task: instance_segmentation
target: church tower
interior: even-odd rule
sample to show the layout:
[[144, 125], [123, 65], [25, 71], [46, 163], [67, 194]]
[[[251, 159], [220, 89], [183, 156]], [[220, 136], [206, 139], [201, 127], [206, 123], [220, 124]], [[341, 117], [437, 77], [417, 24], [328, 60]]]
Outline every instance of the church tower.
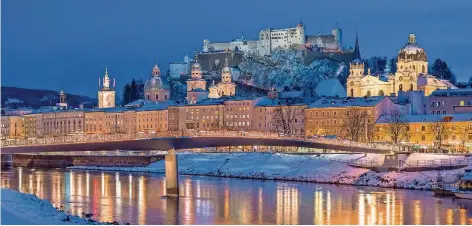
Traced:
[[217, 85], [216, 87], [215, 83], [213, 79], [212, 84], [209, 89], [209, 96], [207, 97], [212, 98], [220, 98], [220, 94], [219, 96]]
[[62, 89], [59, 94], [59, 102], [55, 105], [58, 106], [59, 106], [67, 108], [68, 106], [66, 95], [64, 91]]
[[418, 90], [418, 78], [422, 75], [426, 75], [428, 72], [428, 65], [426, 51], [417, 44], [415, 34], [410, 33], [408, 37], [408, 42], [399, 52], [397, 56], [397, 71], [395, 74], [395, 92], [397, 93], [400, 91], [411, 91]]
[[208, 97], [208, 91], [206, 91], [206, 81], [203, 77], [202, 68], [199, 62], [198, 61], [198, 57], [196, 53], [195, 55], [195, 61], [191, 68], [191, 77], [186, 81], [187, 85], [187, 99], [188, 103], [192, 104], [196, 103], [201, 100], [209, 98]]
[[356, 31], [356, 38], [354, 52], [354, 59], [361, 59], [360, 48], [359, 49], [358, 35]]
[[219, 95], [222, 96], [234, 96], [235, 94], [235, 90], [236, 86], [232, 81], [231, 69], [230, 68], [228, 64], [228, 59], [226, 56], [225, 62], [225, 66], [222, 71], [222, 76], [221, 83], [218, 84]]
[[361, 95], [361, 79], [363, 78], [364, 68], [364, 62], [358, 59], [356, 59], [350, 63], [350, 71], [349, 75], [347, 79], [347, 96], [350, 97], [360, 97]]
[[98, 107], [101, 108], [114, 108], [115, 106], [115, 79], [113, 79], [113, 85], [110, 84], [110, 76], [109, 78], [107, 67], [105, 69], [105, 75], [104, 75], [102, 83], [100, 83], [100, 77], [99, 80], [98, 103]]
[[146, 81], [144, 85], [144, 89], [145, 99], [148, 100], [155, 102], [161, 102], [169, 100], [171, 95], [170, 94], [170, 85], [166, 77], [161, 76], [161, 73], [159, 68], [156, 62], [152, 70], [152, 73], [150, 78]]

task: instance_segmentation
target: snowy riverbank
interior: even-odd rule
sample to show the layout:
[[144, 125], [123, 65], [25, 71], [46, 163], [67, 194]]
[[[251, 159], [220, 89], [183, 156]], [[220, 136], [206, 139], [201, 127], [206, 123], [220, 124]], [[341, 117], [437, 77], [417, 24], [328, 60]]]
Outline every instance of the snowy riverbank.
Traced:
[[[334, 160], [360, 159], [358, 158], [383, 161], [383, 155], [379, 154], [368, 154], [364, 157], [358, 154], [351, 155], [347, 154], [331, 154], [318, 157], [307, 155], [296, 155], [260, 153], [186, 153], [184, 154], [178, 154], [179, 173], [187, 175], [219, 176], [224, 177], [302, 181], [325, 183], [330, 183], [373, 186], [393, 188], [422, 189], [430, 189], [439, 171], [407, 172], [383, 172], [379, 173], [367, 169], [351, 167], [344, 163]], [[160, 161], [151, 164], [146, 167], [70, 167], [74, 169], [138, 172], [165, 173], [164, 165], [164, 161]], [[451, 170], [441, 171], [442, 174], [453, 174], [463, 172], [463, 168], [456, 170]], [[434, 156], [426, 156], [432, 154], [422, 154], [429, 158], [439, 158]], [[416, 154], [415, 159], [421, 157]]]
[[1, 191], [1, 224], [4, 225], [8, 224], [23, 225], [39, 224], [44, 225], [54, 224], [58, 225], [71, 224], [101, 224], [101, 223], [68, 214], [54, 208], [50, 202], [46, 200], [43, 200], [34, 195], [22, 193], [14, 190], [2, 188]]

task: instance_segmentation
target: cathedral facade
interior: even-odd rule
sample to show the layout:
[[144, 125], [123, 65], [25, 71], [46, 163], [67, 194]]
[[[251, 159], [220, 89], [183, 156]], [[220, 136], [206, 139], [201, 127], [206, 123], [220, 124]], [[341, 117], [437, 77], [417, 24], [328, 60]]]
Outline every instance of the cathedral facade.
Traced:
[[428, 66], [427, 57], [425, 51], [417, 44], [415, 35], [411, 33], [408, 38], [408, 42], [399, 52], [397, 56], [397, 72], [393, 73], [389, 73], [388, 67], [384, 72], [377, 72], [372, 75], [369, 69], [367, 75], [364, 75], [364, 64], [361, 60], [356, 59], [350, 63], [350, 72], [347, 81], [347, 96], [352, 97], [377, 96], [393, 95], [398, 96], [398, 92], [403, 91], [411, 91], [422, 90], [425, 96], [429, 96], [434, 90], [439, 89], [456, 88], [446, 80], [438, 79], [432, 75], [428, 74]]

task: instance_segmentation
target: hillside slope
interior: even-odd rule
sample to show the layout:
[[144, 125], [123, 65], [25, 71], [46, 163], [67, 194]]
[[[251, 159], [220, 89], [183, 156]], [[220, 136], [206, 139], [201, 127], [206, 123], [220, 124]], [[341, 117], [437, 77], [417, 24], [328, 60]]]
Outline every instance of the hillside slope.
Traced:
[[[12, 87], [1, 86], [1, 102], [2, 106], [7, 106], [4, 104], [10, 104], [17, 105], [23, 107], [30, 107], [37, 108], [41, 106], [45, 106], [54, 105], [58, 102], [58, 91], [49, 90], [31, 89]], [[77, 95], [67, 93], [67, 100], [70, 106], [75, 107], [79, 107], [80, 103], [86, 102], [97, 103], [97, 99], [93, 98], [87, 96]]]

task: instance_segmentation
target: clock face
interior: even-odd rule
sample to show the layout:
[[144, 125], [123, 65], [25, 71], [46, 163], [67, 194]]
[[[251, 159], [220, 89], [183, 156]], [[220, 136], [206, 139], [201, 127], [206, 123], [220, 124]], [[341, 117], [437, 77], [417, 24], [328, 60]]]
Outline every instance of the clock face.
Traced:
[[352, 87], [354, 84], [354, 82], [352, 80], [350, 84]]
[[399, 81], [402, 81], [403, 79], [403, 77], [401, 77], [400, 76]]

